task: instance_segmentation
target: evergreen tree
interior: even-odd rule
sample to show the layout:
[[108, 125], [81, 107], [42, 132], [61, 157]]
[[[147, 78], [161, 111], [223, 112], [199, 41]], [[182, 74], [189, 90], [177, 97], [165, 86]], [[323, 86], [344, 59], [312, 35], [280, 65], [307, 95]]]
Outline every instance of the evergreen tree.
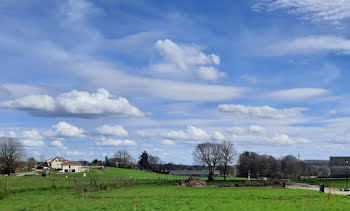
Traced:
[[139, 159], [139, 162], [138, 163], [141, 170], [148, 169], [149, 169], [149, 165], [148, 154], [145, 150], [141, 155]]

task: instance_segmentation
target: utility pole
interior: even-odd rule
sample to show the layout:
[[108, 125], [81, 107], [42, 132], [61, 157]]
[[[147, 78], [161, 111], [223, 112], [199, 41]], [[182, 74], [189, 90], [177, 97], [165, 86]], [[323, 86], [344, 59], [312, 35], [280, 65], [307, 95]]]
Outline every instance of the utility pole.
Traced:
[[350, 162], [346, 161], [346, 191], [349, 191], [348, 184], [349, 176], [348, 167], [349, 163]]

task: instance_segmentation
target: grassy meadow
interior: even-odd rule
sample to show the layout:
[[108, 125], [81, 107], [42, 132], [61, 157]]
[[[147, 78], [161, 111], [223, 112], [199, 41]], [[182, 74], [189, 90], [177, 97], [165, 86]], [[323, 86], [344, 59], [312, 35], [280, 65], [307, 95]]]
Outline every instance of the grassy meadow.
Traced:
[[[179, 187], [175, 185], [178, 181], [188, 177], [178, 177], [170, 175], [164, 175], [134, 170], [108, 168], [104, 171], [97, 170], [89, 171], [84, 179], [81, 173], [75, 174], [69, 174], [67, 179], [63, 174], [52, 175], [48, 177], [34, 176], [25, 176], [21, 177], [15, 176], [0, 176], [1, 197], [0, 202], [0, 210], [99, 210], [134, 210], [134, 201], [136, 201], [136, 210], [347, 210], [350, 205], [350, 199], [346, 196], [333, 196], [329, 203], [327, 194], [314, 191], [274, 188], [253, 188], [249, 187], [221, 188], [214, 186], [222, 181], [222, 177], [208, 187], [200, 188]], [[240, 182], [245, 178], [227, 178], [232, 182]], [[82, 192], [77, 193], [77, 187], [89, 188]], [[5, 191], [6, 179], [8, 183], [8, 191]], [[95, 191], [96, 186], [101, 189]], [[55, 178], [55, 183], [53, 186], [53, 178]]]

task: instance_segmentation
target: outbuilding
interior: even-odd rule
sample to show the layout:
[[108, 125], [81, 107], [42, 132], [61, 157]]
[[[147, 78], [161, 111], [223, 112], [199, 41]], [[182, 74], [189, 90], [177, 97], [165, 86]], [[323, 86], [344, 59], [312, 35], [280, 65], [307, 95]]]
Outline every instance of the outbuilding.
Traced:
[[62, 166], [63, 166], [62, 171], [62, 172], [66, 173], [70, 173], [83, 172], [87, 171], [88, 169], [87, 167], [83, 167], [79, 162], [71, 161], [65, 161]]

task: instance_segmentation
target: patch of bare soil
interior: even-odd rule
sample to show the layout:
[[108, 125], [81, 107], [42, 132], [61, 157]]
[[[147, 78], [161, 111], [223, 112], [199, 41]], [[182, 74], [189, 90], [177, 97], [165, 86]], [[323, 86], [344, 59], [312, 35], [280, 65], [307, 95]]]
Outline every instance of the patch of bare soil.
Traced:
[[179, 186], [190, 187], [203, 187], [207, 186], [207, 185], [206, 181], [199, 179], [194, 178], [190, 178], [186, 180], [182, 180], [179, 184]]

